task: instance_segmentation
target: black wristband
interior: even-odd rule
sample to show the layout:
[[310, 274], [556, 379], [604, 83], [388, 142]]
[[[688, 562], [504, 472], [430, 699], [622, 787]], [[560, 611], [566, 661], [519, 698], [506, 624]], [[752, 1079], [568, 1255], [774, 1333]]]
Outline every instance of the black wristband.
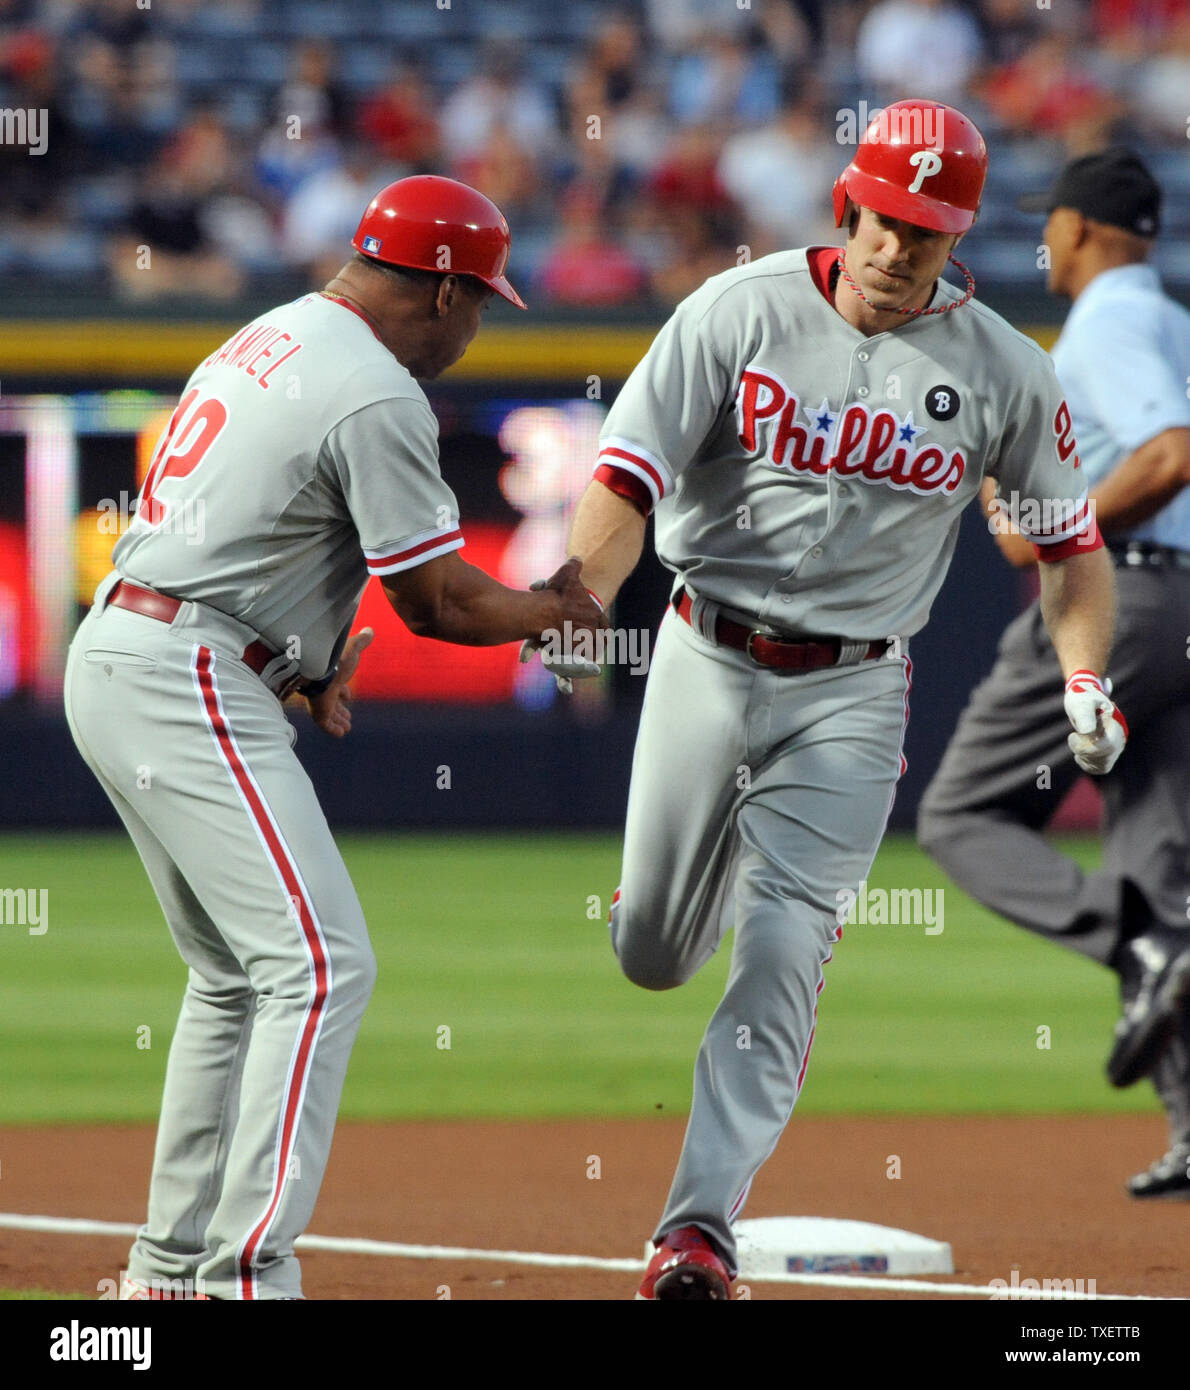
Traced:
[[336, 677], [338, 669], [337, 665], [325, 676], [319, 680], [307, 682], [297, 687], [297, 693], [307, 697], [316, 696], [325, 692], [333, 683]]
[[340, 632], [330, 655], [330, 666], [326, 675], [319, 679], [307, 682], [297, 687], [297, 692], [307, 697], [316, 696], [326, 691], [334, 681], [338, 673], [341, 655], [350, 632], [351, 622], [349, 621]]

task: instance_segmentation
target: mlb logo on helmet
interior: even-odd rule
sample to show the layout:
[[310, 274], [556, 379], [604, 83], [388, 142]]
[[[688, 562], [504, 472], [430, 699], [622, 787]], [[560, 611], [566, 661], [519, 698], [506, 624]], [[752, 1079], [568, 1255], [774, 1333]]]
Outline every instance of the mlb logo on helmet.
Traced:
[[380, 239], [373, 236], [365, 236], [362, 240], [362, 248], [364, 252], [371, 254], [379, 254], [382, 244]]

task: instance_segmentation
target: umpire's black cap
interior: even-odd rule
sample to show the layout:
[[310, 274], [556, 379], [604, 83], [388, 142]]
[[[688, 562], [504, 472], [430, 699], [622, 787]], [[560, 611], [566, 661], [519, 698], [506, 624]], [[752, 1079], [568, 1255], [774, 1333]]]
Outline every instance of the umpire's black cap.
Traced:
[[1063, 168], [1050, 192], [1026, 195], [1017, 200], [1020, 211], [1049, 213], [1059, 207], [1072, 208], [1092, 220], [1118, 227], [1143, 238], [1153, 238], [1160, 228], [1161, 187], [1137, 154], [1122, 145], [1073, 159]]

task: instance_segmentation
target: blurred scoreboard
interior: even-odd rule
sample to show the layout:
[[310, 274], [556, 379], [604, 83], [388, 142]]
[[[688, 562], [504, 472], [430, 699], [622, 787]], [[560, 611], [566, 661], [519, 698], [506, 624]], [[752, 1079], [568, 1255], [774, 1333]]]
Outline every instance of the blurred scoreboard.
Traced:
[[[110, 570], [112, 548], [133, 517], [147, 467], [177, 399], [150, 391], [116, 390], [68, 394], [9, 396], [0, 399], [0, 699], [21, 692], [58, 702], [67, 646], [98, 584]], [[604, 408], [601, 402], [540, 394], [512, 399], [506, 390], [471, 387], [430, 389], [430, 400], [441, 425], [440, 449], [443, 472], [459, 500], [466, 558], [512, 587], [522, 588], [553, 571], [564, 557], [568, 517], [591, 475]], [[378, 634], [353, 685], [360, 698], [462, 704], [514, 703], [529, 709], [546, 709], [555, 699], [554, 683], [535, 662], [521, 667], [515, 644], [494, 648], [465, 648], [413, 637], [394, 616], [376, 581], [368, 583], [356, 626], [372, 625]], [[195, 534], [196, 565], [201, 564], [201, 535]]]

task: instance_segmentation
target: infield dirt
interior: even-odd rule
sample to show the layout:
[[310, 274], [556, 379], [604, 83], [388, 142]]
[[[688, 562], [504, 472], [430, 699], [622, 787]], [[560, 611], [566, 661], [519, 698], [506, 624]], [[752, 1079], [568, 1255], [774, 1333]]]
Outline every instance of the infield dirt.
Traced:
[[[745, 1216], [812, 1215], [855, 1218], [903, 1228], [951, 1242], [959, 1283], [1018, 1278], [1092, 1280], [1098, 1293], [1190, 1296], [1190, 1203], [1140, 1204], [1125, 1195], [1124, 1180], [1156, 1158], [1166, 1143], [1160, 1119], [1132, 1115], [1116, 1117], [911, 1118], [877, 1119], [796, 1118], [756, 1182]], [[637, 1259], [659, 1213], [681, 1142], [684, 1122], [659, 1116], [645, 1121], [341, 1123], [310, 1233], [431, 1245]], [[127, 1222], [142, 1220], [154, 1137], [151, 1127], [8, 1128], [0, 1138], [0, 1209], [9, 1212]], [[513, 1264], [304, 1253], [304, 1289], [310, 1299], [441, 1299], [535, 1300], [632, 1298], [633, 1275], [581, 1270], [546, 1270]], [[42, 1288], [96, 1297], [100, 1281], [119, 1275], [129, 1240], [0, 1230], [0, 1288]], [[749, 1285], [753, 1299], [920, 1297], [758, 1283]]]

